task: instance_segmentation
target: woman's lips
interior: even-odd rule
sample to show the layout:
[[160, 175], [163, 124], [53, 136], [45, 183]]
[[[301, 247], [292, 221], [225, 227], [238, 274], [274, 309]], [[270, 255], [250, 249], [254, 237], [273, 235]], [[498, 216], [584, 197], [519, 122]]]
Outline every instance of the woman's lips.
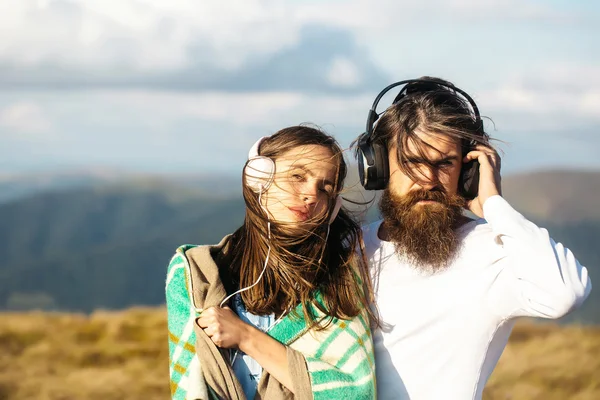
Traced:
[[309, 218], [310, 214], [308, 210], [304, 207], [288, 207], [289, 210], [301, 221], [305, 221]]

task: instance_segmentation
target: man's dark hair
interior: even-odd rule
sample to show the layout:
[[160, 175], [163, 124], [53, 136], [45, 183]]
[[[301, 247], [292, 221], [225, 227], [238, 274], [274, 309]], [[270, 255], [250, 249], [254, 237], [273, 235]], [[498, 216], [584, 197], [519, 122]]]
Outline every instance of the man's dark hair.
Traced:
[[[373, 140], [384, 145], [389, 151], [393, 145], [396, 145], [399, 166], [405, 174], [417, 180], [415, 172], [406, 166], [408, 160], [415, 159], [423, 160], [424, 164], [429, 164], [426, 156], [425, 149], [431, 146], [426, 143], [416, 134], [416, 130], [444, 135], [451, 140], [460, 141], [463, 157], [477, 144], [489, 145], [490, 137], [482, 129], [468, 101], [452, 89], [437, 83], [453, 86], [450, 82], [435, 77], [421, 77], [421, 81], [408, 84], [396, 98], [394, 103], [381, 116], [374, 128], [373, 135]], [[414, 145], [416, 153], [409, 151], [409, 142]], [[427, 166], [434, 168], [432, 164]]]

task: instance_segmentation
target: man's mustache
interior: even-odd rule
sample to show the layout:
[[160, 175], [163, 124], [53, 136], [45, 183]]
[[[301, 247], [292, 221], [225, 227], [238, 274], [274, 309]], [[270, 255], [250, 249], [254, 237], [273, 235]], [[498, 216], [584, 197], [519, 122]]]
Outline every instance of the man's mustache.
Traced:
[[407, 193], [404, 200], [408, 205], [413, 205], [421, 201], [433, 201], [438, 202], [444, 204], [448, 204], [449, 200], [448, 196], [443, 190], [439, 189], [435, 189], [427, 190], [419, 189]]

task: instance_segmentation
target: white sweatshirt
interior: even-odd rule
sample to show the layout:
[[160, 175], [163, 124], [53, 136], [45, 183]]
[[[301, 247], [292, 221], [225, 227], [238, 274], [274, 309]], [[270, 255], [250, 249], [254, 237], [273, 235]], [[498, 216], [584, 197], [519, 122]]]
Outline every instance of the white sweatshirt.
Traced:
[[552, 240], [545, 229], [539, 228], [516, 211], [500, 196], [493, 196], [486, 201], [483, 208], [485, 218], [467, 224], [460, 228], [462, 246], [457, 257], [444, 271], [433, 275], [424, 274], [397, 256], [392, 243], [381, 241], [377, 235], [381, 220], [364, 228], [366, 247], [379, 311], [384, 326], [374, 333], [378, 399], [438, 400], [443, 399], [481, 399], [484, 386], [505, 347], [516, 317], [523, 316], [559, 318], [581, 304], [591, 291], [591, 284], [586, 267], [581, 266], [570, 251]]

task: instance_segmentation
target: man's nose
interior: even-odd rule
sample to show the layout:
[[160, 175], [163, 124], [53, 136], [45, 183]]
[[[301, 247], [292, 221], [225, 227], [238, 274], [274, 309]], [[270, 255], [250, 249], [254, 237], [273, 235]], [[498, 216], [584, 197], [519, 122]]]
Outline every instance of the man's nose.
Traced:
[[438, 186], [439, 180], [438, 181], [437, 170], [433, 167], [424, 165], [419, 167], [419, 168], [416, 172], [416, 176], [418, 180], [417, 184], [424, 189], [430, 190]]

